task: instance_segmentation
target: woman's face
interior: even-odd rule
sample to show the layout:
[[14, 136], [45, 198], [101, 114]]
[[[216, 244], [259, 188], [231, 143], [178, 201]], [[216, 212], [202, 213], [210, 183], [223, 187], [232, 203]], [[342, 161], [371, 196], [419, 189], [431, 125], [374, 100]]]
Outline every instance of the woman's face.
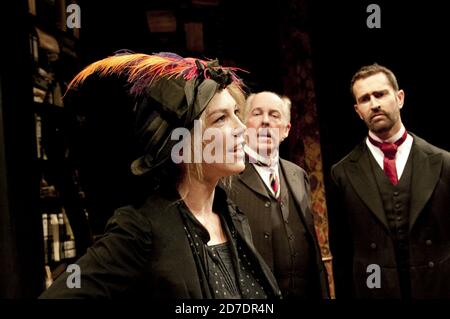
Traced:
[[243, 149], [244, 135], [246, 128], [237, 116], [238, 110], [238, 106], [235, 100], [231, 95], [227, 88], [214, 95], [201, 117], [203, 130], [202, 145], [202, 150], [203, 154], [202, 161], [203, 173], [205, 179], [218, 179], [238, 173], [244, 170], [245, 166], [245, 154]]

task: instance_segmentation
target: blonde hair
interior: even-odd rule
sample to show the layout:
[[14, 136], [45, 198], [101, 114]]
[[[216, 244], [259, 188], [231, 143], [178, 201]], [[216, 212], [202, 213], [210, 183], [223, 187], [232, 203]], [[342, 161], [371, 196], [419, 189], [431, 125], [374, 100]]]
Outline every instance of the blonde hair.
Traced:
[[[184, 168], [182, 179], [185, 178], [189, 183], [194, 177], [203, 183], [204, 180], [203, 163], [185, 163]], [[226, 87], [226, 88], [235, 101], [239, 111], [240, 111], [245, 103], [245, 94], [241, 88], [233, 83]], [[231, 187], [231, 176], [221, 178], [221, 184], [227, 187]], [[201, 131], [204, 132], [206, 128], [204, 125], [206, 114], [205, 110], [200, 117]], [[194, 150], [194, 144], [195, 138], [191, 138], [191, 146], [190, 151], [193, 152]], [[191, 136], [193, 136], [194, 131], [192, 128], [191, 132]], [[206, 108], [210, 105], [208, 104]]]

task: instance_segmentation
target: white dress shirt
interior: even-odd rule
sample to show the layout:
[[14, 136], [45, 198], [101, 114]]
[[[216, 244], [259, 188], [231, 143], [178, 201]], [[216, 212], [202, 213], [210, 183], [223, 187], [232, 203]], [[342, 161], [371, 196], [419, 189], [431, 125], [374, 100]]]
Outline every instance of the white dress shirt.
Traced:
[[259, 165], [251, 161], [250, 161], [262, 179], [265, 184], [275, 197], [276, 195], [271, 186], [270, 181], [270, 173], [274, 173], [277, 179], [278, 183], [278, 187], [280, 188], [279, 167], [279, 156], [278, 151], [275, 151], [273, 155], [269, 158], [262, 157], [249, 147], [245, 144], [244, 150], [250, 158], [255, 159], [262, 163]]
[[[411, 135], [407, 134], [406, 140], [397, 148], [397, 152], [395, 158], [397, 174], [398, 180], [400, 180], [410, 153], [412, 147], [413, 139]], [[380, 148], [374, 145], [366, 137], [366, 143], [370, 151], [374, 157], [379, 166], [384, 170], [383, 158], [384, 160], [384, 155]], [[390, 138], [386, 140], [382, 140], [369, 130], [370, 137], [379, 142], [393, 143], [402, 137], [405, 131], [403, 124], [402, 123], [401, 129], [394, 135]]]

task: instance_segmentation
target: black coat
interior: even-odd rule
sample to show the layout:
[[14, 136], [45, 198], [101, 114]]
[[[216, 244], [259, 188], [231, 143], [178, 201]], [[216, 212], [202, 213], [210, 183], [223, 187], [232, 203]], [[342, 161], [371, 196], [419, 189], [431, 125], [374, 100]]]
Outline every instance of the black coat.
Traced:
[[[367, 145], [363, 142], [343, 159], [332, 167], [332, 176], [335, 188], [329, 192], [333, 199], [329, 210], [330, 233], [330, 243], [333, 256], [336, 290], [336, 297], [377, 298], [401, 298], [399, 280], [393, 241], [377, 184], [371, 173], [369, 151]], [[433, 146], [412, 133], [413, 138], [412, 153], [412, 169], [409, 220], [409, 270], [412, 298], [450, 298], [450, 153]], [[366, 268], [371, 264], [380, 265], [381, 287], [369, 289], [366, 282], [368, 277], [374, 271]]]
[[[153, 299], [204, 298], [211, 298], [206, 279], [196, 265], [184, 228], [184, 224], [179, 209], [181, 201], [177, 193], [173, 192], [169, 195], [153, 194], [140, 209], [129, 206], [118, 209], [107, 225], [105, 235], [93, 245], [77, 263], [81, 270], [81, 288], [68, 289], [66, 285], [67, 272], [48, 289], [42, 294], [40, 298], [112, 298], [116, 297], [129, 298], [133, 297]], [[216, 188], [215, 204], [218, 197], [228, 214], [224, 219], [232, 223], [249, 251], [254, 255], [262, 271], [261, 277], [268, 282], [271, 291], [267, 291], [268, 296], [279, 297], [280, 291], [268, 267], [253, 247], [250, 230], [246, 217], [227, 199], [222, 189]]]
[[[270, 214], [263, 214], [270, 208], [265, 204], [270, 198], [261, 179], [253, 165], [247, 163], [246, 168], [242, 173], [233, 177], [232, 189], [229, 193], [230, 197], [247, 216], [249, 220], [255, 245], [269, 266], [273, 267], [274, 263], [274, 251], [278, 248], [273, 246], [272, 240], [268, 240], [265, 232], [266, 226], [271, 224], [270, 219]], [[317, 280], [318, 285], [317, 290], [324, 299], [329, 298], [329, 292], [327, 274], [323, 263], [315, 229], [311, 207], [309, 179], [305, 170], [291, 162], [280, 158], [280, 167], [288, 188], [291, 193], [303, 221], [308, 234], [307, 239], [310, 240], [310, 247], [313, 249], [316, 268]]]

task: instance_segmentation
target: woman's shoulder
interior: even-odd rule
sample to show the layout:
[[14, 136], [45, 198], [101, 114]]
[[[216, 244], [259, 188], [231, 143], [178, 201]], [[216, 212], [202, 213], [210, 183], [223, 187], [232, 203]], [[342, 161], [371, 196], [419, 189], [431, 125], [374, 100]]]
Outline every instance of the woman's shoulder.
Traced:
[[114, 216], [123, 216], [124, 218], [147, 219], [157, 218], [159, 215], [163, 215], [169, 210], [175, 210], [180, 201], [179, 196], [175, 194], [165, 191], [158, 191], [150, 194], [146, 199], [146, 200], [139, 204], [124, 206], [116, 209]]

